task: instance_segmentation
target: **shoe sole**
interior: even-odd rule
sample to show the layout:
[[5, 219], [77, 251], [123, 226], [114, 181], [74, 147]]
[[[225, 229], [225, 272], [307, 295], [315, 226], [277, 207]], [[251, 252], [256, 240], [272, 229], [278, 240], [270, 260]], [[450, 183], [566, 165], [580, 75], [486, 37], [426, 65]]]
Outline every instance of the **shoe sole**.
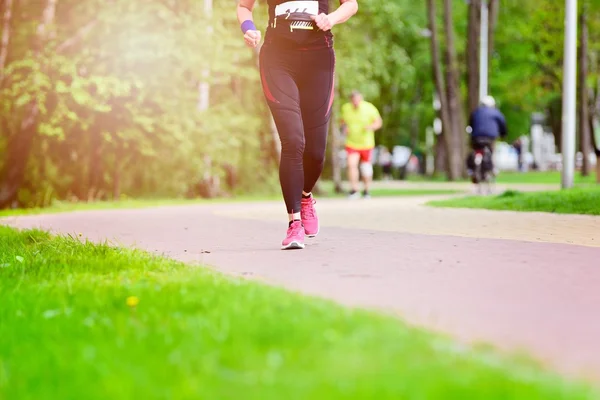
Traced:
[[320, 230], [317, 230], [317, 232], [313, 234], [310, 234], [305, 231], [305, 233], [306, 237], [311, 238], [312, 238], [316, 237], [319, 233]]
[[305, 249], [305, 245], [306, 244], [295, 241], [293, 241], [287, 245], [282, 245], [281, 249], [284, 250]]

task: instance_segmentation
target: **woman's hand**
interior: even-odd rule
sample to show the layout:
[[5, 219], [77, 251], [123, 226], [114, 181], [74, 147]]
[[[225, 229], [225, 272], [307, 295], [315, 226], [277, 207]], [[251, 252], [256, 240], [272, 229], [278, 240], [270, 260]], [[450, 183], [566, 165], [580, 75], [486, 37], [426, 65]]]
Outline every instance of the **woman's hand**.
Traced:
[[261, 32], [257, 30], [248, 30], [244, 35], [244, 39], [246, 43], [246, 45], [252, 48], [256, 48], [260, 42], [261, 38]]
[[321, 14], [313, 18], [318, 27], [324, 31], [329, 30], [335, 25], [346, 22], [352, 15], [356, 14], [358, 7], [357, 0], [340, 0], [340, 7], [336, 10], [329, 14]]
[[332, 29], [332, 27], [336, 24], [332, 21], [334, 20], [328, 14], [322, 13], [320, 14], [315, 16], [311, 16], [311, 17], [317, 26], [317, 27], [323, 31], [327, 31]]

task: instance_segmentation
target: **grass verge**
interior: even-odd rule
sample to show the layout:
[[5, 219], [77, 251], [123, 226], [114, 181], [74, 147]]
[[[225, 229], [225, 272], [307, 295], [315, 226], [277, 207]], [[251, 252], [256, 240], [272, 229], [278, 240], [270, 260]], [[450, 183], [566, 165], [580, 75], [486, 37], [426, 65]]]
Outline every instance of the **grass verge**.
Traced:
[[145, 208], [163, 206], [170, 206], [196, 204], [202, 204], [221, 203], [245, 201], [260, 201], [273, 200], [278, 197], [274, 195], [262, 195], [252, 196], [251, 195], [227, 198], [207, 199], [127, 199], [116, 201], [71, 202], [61, 201], [55, 201], [52, 206], [44, 208], [33, 208], [11, 209], [0, 210], [0, 217], [26, 215], [32, 215], [52, 213], [59, 213], [77, 211], [97, 210], [108, 209], [128, 209]]
[[580, 187], [566, 190], [522, 193], [517, 191], [507, 191], [500, 195], [487, 197], [483, 196], [470, 196], [445, 200], [436, 200], [426, 203], [429, 205], [439, 207], [466, 208], [531, 212], [542, 212], [562, 214], [573, 214], [600, 215], [600, 187]]
[[327, 301], [309, 298], [252, 282], [225, 277], [203, 268], [196, 268], [140, 252], [84, 243], [71, 238], [57, 238], [40, 231], [16, 231], [0, 225], [0, 398], [11, 399], [151, 399], [182, 398], [263, 400], [298, 399], [507, 399], [591, 399], [598, 394], [583, 384], [567, 382], [526, 362], [496, 356], [488, 351], [467, 349], [439, 336], [408, 327], [396, 319], [358, 310], [346, 309]]
[[[561, 171], [531, 171], [522, 173], [511, 171], [501, 171], [496, 180], [497, 184], [520, 184], [527, 185], [531, 184], [550, 185], [554, 184], [559, 185], [561, 181]], [[412, 182], [447, 182], [446, 175], [439, 175], [435, 177], [428, 177], [412, 174], [407, 176], [407, 181]], [[592, 185], [596, 183], [596, 179], [594, 174], [584, 177], [580, 173], [576, 173], [574, 177], [574, 183], [577, 185]], [[471, 181], [467, 179], [460, 179], [455, 182], [462, 182], [467, 183]]]
[[[202, 199], [129, 199], [118, 201], [74, 202], [63, 202], [57, 201], [51, 207], [43, 208], [10, 209], [0, 210], [0, 217], [54, 213], [59, 213], [77, 211], [112, 209], [131, 209], [142, 208], [196, 204], [210, 204], [236, 202], [272, 201], [281, 200], [282, 198], [280, 194], [274, 194], [272, 195], [247, 195], [228, 198]], [[442, 195], [458, 193], [454, 190], [420, 189], [375, 189], [370, 192], [373, 197], [388, 197]], [[328, 191], [326, 187], [326, 194], [321, 197], [332, 198], [342, 198], [346, 194], [334, 194], [332, 189]]]
[[[500, 173], [496, 181], [497, 183], [504, 184], [546, 184], [550, 185], [555, 184], [560, 184], [561, 180], [561, 171], [533, 171], [524, 173], [504, 171]], [[582, 173], [576, 173], [574, 177], [574, 183], [578, 185], [595, 184], [595, 178], [594, 174], [585, 177], [580, 174]]]

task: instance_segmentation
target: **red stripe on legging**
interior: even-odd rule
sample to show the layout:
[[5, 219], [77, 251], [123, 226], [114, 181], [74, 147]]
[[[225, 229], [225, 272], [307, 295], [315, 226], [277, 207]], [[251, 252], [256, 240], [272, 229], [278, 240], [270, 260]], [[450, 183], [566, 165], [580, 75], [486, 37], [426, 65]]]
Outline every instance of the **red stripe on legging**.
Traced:
[[333, 103], [334, 97], [334, 91], [335, 77], [333, 77], [332, 80], [331, 90], [330, 94], [330, 98], [328, 108], [326, 114], [326, 115], [329, 114], [330, 111]]
[[275, 98], [271, 92], [267, 82], [266, 79], [262, 65], [260, 65], [260, 73], [264, 91], [265, 95], [269, 101], [276, 103], [280, 103]]

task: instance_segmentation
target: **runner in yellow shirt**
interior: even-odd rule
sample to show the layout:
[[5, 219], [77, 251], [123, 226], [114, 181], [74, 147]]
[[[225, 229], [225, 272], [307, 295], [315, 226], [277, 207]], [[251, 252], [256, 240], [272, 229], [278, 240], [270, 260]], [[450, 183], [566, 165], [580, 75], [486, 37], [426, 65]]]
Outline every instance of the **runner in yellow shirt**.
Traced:
[[341, 122], [346, 138], [345, 145], [347, 154], [348, 170], [348, 175], [351, 186], [350, 198], [356, 198], [360, 196], [359, 192], [359, 169], [364, 183], [363, 198], [369, 198], [369, 187], [373, 174], [373, 169], [371, 161], [371, 157], [372, 151], [375, 146], [375, 139], [374, 132], [382, 127], [382, 119], [378, 110], [374, 105], [364, 100], [361, 93], [357, 91], [353, 91], [351, 95], [351, 101], [343, 105], [341, 109]]

